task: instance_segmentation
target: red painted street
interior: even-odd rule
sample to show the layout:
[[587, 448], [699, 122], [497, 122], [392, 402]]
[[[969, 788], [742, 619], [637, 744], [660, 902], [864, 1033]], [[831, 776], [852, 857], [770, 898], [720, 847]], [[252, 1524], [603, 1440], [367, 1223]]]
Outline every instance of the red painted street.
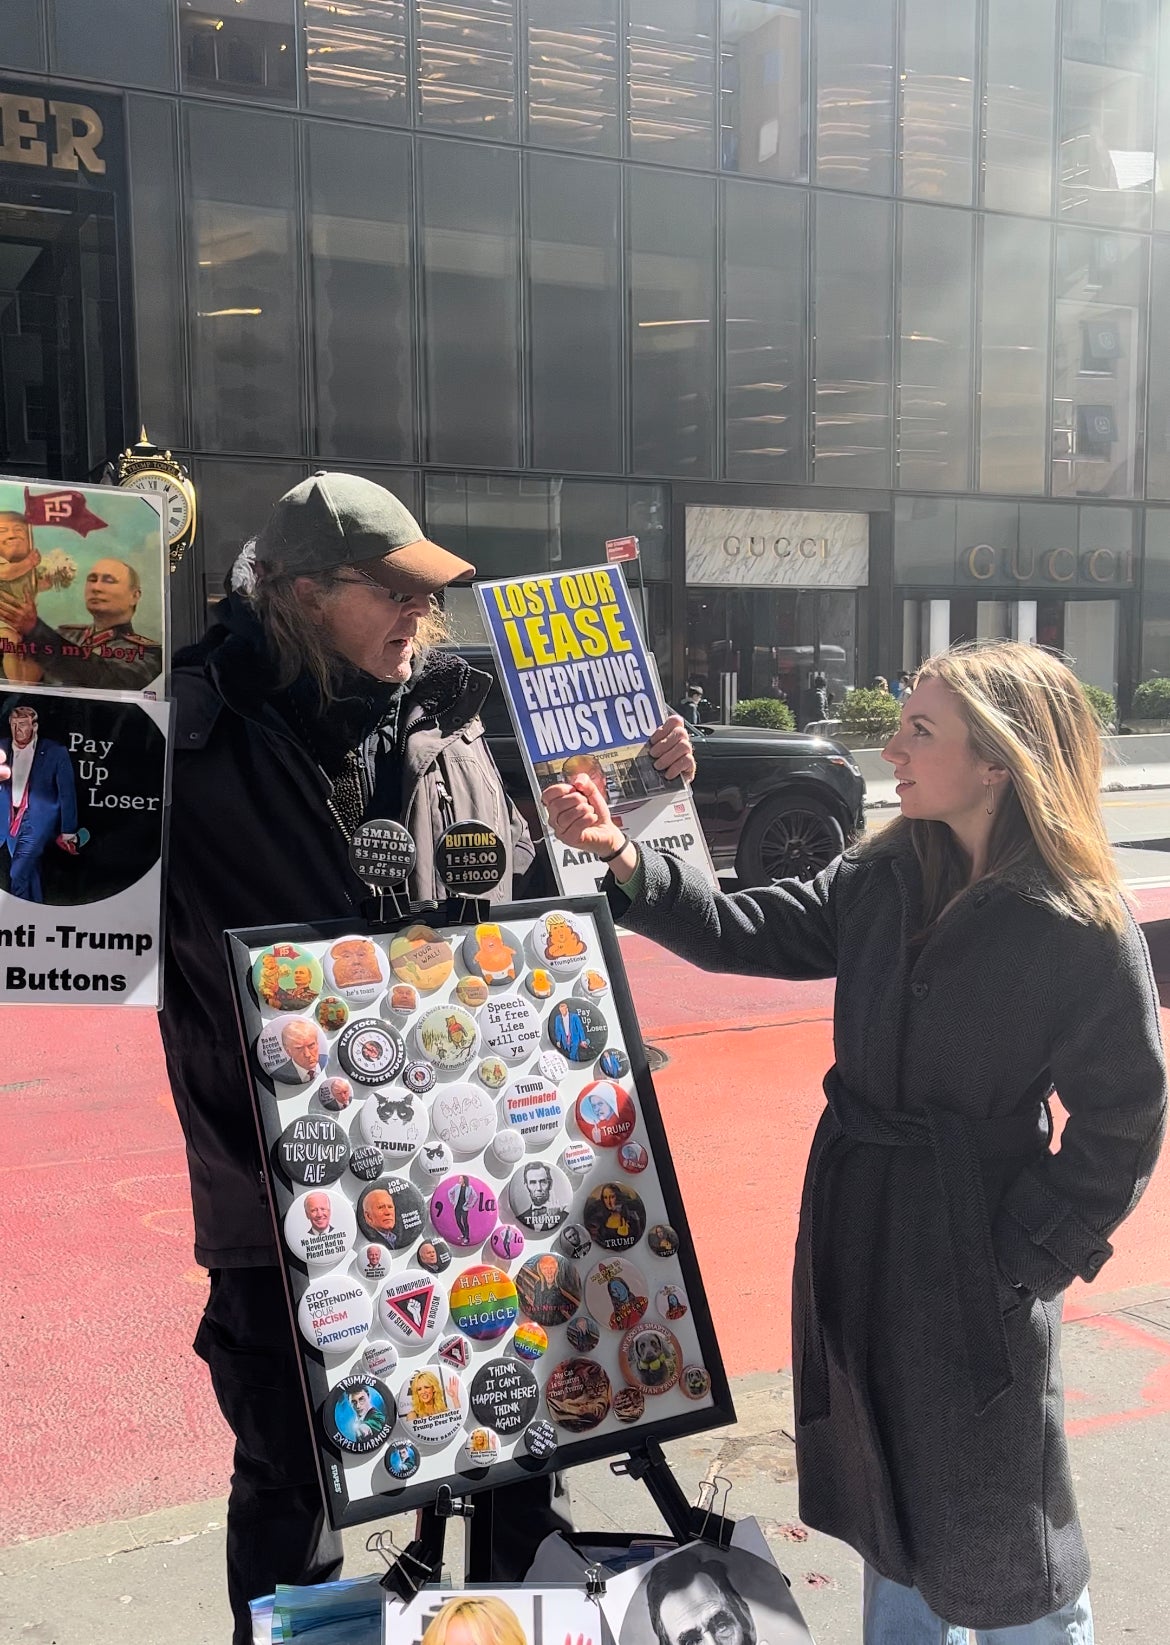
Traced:
[[[194, 1264], [184, 1157], [153, 1019], [148, 1012], [83, 1009], [54, 1011], [10, 1008], [3, 1016], [0, 1248], [4, 1253], [4, 1414], [0, 1428], [0, 1544], [222, 1495], [231, 1451], [202, 1366], [189, 1350], [206, 1288], [205, 1274]], [[832, 986], [708, 977], [637, 938], [622, 942], [645, 1035], [671, 1059], [656, 1081], [727, 1367], [732, 1374], [775, 1371], [789, 1361], [789, 1269], [801, 1180], [810, 1137], [822, 1104], [819, 1084], [831, 1057]], [[1170, 1171], [1163, 1169], [1121, 1235], [1104, 1280], [1110, 1292], [1170, 1281]], [[1144, 1370], [1115, 1410], [1077, 1411], [1077, 1389], [1069, 1389], [1069, 1416], [1074, 1431], [1136, 1420], [1145, 1410], [1170, 1410], [1170, 1349], [1123, 1320], [1101, 1320], [1103, 1350], [1126, 1332]], [[1139, 918], [1170, 916], [1170, 890], [1142, 892]], [[772, 1263], [746, 1260], [742, 1231], [764, 1229]], [[1095, 1314], [1095, 1293], [1080, 1285], [1069, 1296], [1070, 1317]]]

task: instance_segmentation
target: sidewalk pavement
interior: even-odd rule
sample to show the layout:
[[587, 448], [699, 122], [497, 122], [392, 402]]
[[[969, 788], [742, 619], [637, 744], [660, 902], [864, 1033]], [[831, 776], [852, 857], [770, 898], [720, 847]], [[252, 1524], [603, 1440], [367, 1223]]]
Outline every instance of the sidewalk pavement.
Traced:
[[[1098, 1641], [1105, 1645], [1162, 1638], [1170, 1627], [1170, 1569], [1164, 1556], [1164, 1528], [1170, 1513], [1170, 1283], [1093, 1299], [1091, 1307], [1067, 1308], [1063, 1352], [1073, 1472], [1094, 1567], [1092, 1591]], [[230, 1629], [222, 1585], [225, 1502], [218, 1498], [0, 1549], [0, 1645], [188, 1645], [226, 1645]], [[791, 1376], [779, 1370], [734, 1379], [737, 1425], [668, 1445], [670, 1462], [692, 1501], [703, 1478], [718, 1475], [732, 1483], [727, 1508], [732, 1517], [757, 1516], [819, 1645], [851, 1645], [859, 1638], [860, 1562], [844, 1545], [805, 1529], [799, 1522], [793, 1443]], [[597, 1463], [570, 1472], [575, 1523], [593, 1530], [650, 1531], [661, 1525], [643, 1487]], [[378, 1558], [363, 1548], [372, 1526], [345, 1533], [349, 1574], [378, 1568]], [[402, 1547], [413, 1531], [410, 1518], [380, 1522]], [[460, 1528], [453, 1526], [448, 1545], [448, 1567], [461, 1574]]]
[[[1141, 733], [1125, 736], [1104, 737], [1105, 766], [1101, 784], [1103, 792], [1170, 787], [1170, 733]], [[862, 749], [851, 751], [867, 783], [866, 808], [875, 809], [898, 805], [892, 766], [882, 758], [880, 749]]]

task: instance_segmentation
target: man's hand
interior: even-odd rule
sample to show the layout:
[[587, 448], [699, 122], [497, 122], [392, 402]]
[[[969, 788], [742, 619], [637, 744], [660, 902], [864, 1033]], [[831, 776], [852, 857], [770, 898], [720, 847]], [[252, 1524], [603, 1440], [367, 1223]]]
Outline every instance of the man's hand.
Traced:
[[672, 714], [650, 736], [649, 745], [655, 767], [669, 780], [680, 777], [689, 783], [693, 780], [696, 770], [696, 764], [688, 730], [680, 715]]
[[12, 773], [10, 766], [6, 763], [4, 754], [0, 751], [0, 783], [11, 781]]
[[16, 595], [10, 590], [0, 588], [0, 625], [10, 628], [23, 638], [31, 632], [37, 621], [36, 601], [30, 593], [22, 597]]
[[55, 842], [58, 847], [69, 854], [74, 856], [78, 855], [79, 850], [78, 835], [74, 833], [62, 833], [57, 837]]
[[555, 784], [543, 791], [542, 800], [548, 814], [551, 827], [559, 840], [572, 848], [601, 856], [607, 856], [618, 849], [625, 836], [622, 830], [614, 823], [606, 800], [598, 786], [590, 777], [583, 774], [576, 777], [572, 784]]

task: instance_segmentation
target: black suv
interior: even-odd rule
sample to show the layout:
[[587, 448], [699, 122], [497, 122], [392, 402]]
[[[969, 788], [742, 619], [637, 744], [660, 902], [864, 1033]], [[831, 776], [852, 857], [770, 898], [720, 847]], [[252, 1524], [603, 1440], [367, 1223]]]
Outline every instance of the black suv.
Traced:
[[[698, 812], [716, 870], [734, 869], [742, 886], [763, 885], [782, 878], [810, 879], [833, 859], [864, 829], [865, 782], [851, 754], [836, 743], [816, 736], [747, 727], [702, 725], [691, 729], [697, 765], [693, 789]], [[539, 839], [535, 804], [504, 697], [496, 683], [483, 706], [482, 716], [492, 752], [508, 792]], [[488, 647], [457, 647], [473, 666], [495, 676], [494, 660]]]

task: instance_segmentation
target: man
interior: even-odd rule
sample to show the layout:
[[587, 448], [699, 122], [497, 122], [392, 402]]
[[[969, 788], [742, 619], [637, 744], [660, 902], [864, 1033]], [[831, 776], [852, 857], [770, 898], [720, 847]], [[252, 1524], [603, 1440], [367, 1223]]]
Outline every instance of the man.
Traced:
[[313, 1230], [319, 1234], [330, 1232], [332, 1209], [329, 1195], [323, 1192], [315, 1192], [306, 1196], [304, 1209], [308, 1220]]
[[388, 1422], [385, 1411], [374, 1404], [370, 1391], [364, 1387], [359, 1386], [349, 1391], [349, 1401], [357, 1419], [355, 1437], [370, 1437], [383, 1433], [386, 1429]]
[[702, 687], [694, 682], [686, 687], [683, 701], [679, 704], [678, 713], [686, 725], [695, 726], [700, 724], [701, 705], [703, 701], [703, 694]]
[[309, 1083], [320, 1071], [320, 1045], [318, 1028], [312, 1023], [300, 1018], [293, 1018], [284, 1025], [281, 1031], [281, 1044], [290, 1062], [297, 1071], [299, 1083]]
[[689, 1549], [661, 1561], [652, 1570], [647, 1586], [647, 1607], [659, 1645], [756, 1645], [756, 1628], [750, 1610], [734, 1586], [727, 1571], [713, 1560], [706, 1560]]
[[528, 1194], [533, 1208], [541, 1208], [547, 1206], [551, 1197], [552, 1181], [551, 1173], [547, 1165], [542, 1162], [535, 1161], [525, 1164], [522, 1174], [524, 1186]]
[[26, 590], [18, 596], [0, 587], [0, 624], [9, 627], [23, 639], [30, 657], [43, 669], [46, 683], [113, 689], [142, 690], [163, 672], [162, 645], [134, 631], [134, 620], [143, 591], [138, 570], [121, 559], [107, 558], [96, 561], [86, 575], [83, 600], [91, 620], [87, 625], [64, 625], [56, 631], [38, 618], [34, 593]]
[[398, 1237], [396, 1230], [397, 1216], [395, 1203], [392, 1194], [384, 1188], [376, 1187], [364, 1192], [359, 1203], [359, 1213], [363, 1227], [382, 1242], [389, 1250], [397, 1249]]
[[69, 756], [62, 745], [38, 736], [38, 712], [28, 705], [18, 705], [9, 714], [10, 739], [0, 740], [0, 846], [10, 857], [9, 888], [12, 895], [37, 904], [44, 900], [40, 872], [42, 857], [52, 842], [75, 856], [78, 848], [78, 819], [75, 780]]

